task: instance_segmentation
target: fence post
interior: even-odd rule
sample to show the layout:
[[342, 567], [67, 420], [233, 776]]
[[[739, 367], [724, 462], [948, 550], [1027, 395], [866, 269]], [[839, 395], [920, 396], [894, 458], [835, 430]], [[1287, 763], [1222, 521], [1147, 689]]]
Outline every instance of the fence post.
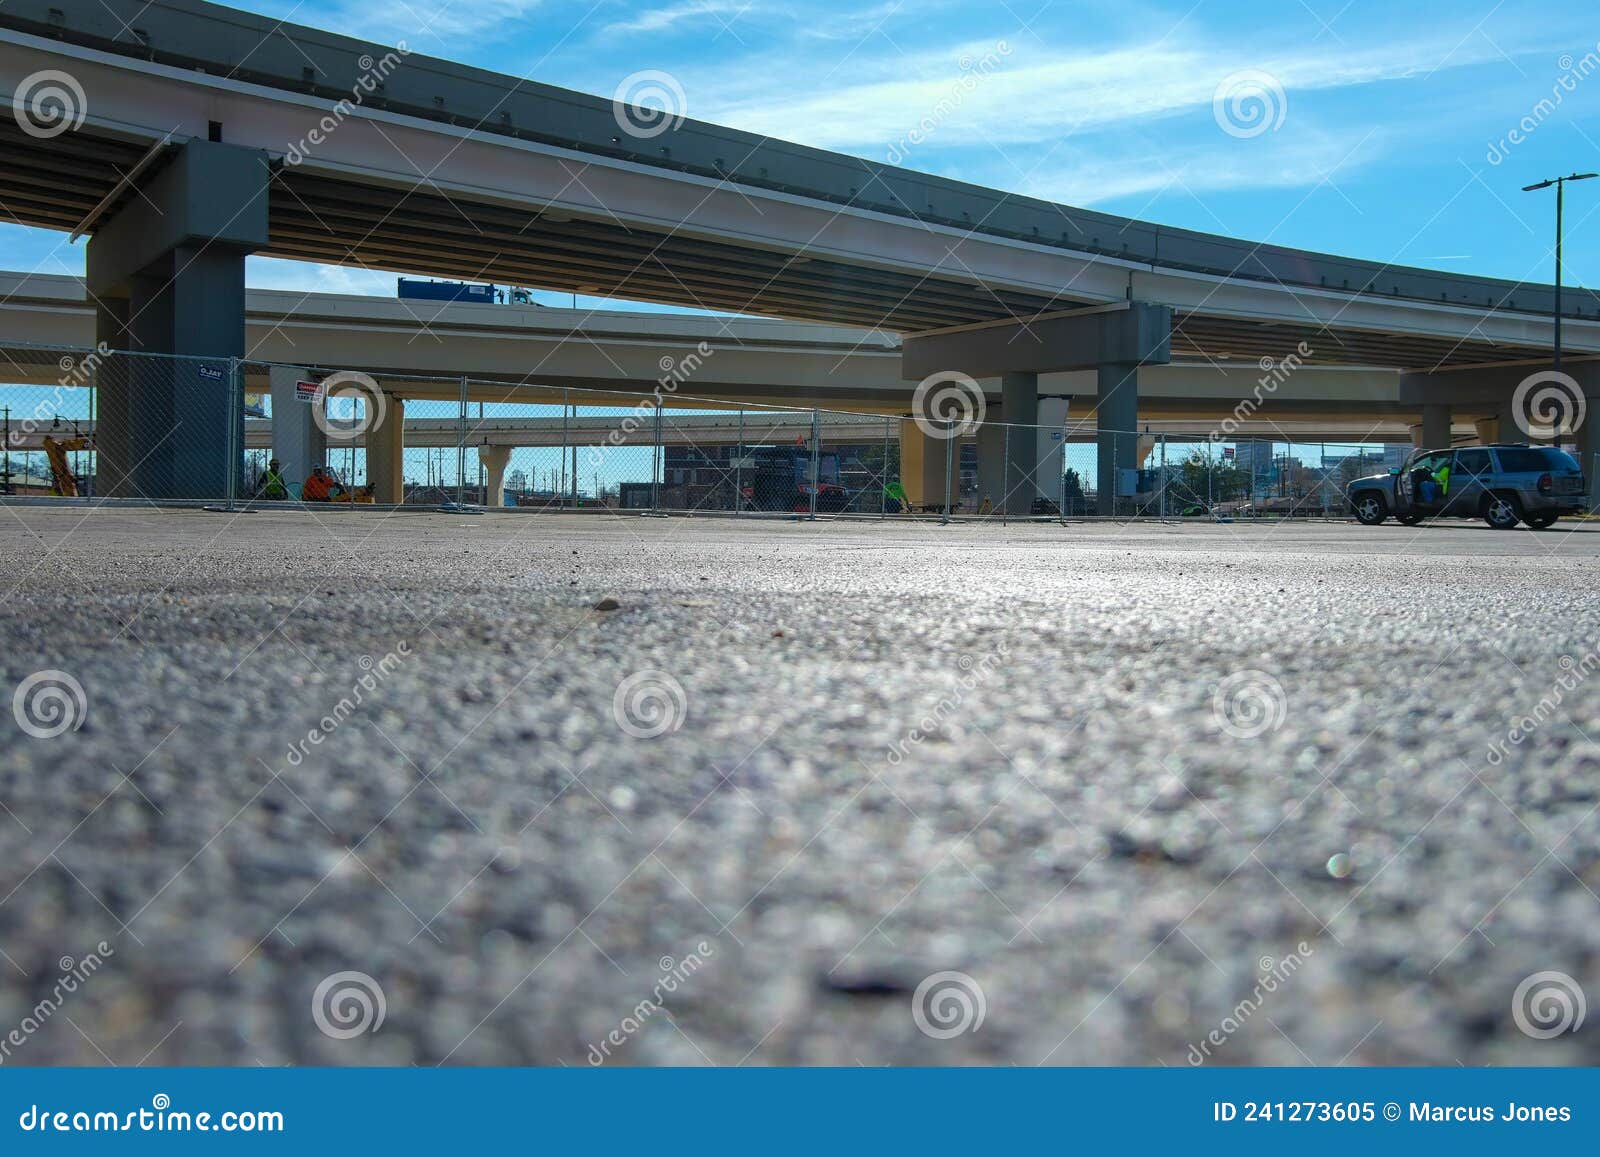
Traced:
[[456, 507], [464, 506], [464, 479], [465, 447], [467, 435], [468, 407], [468, 387], [467, 378], [463, 374], [458, 383], [458, 418]]
[[814, 407], [811, 413], [811, 450], [809, 519], [814, 521], [817, 513], [817, 500], [820, 483], [820, 414]]
[[1160, 441], [1159, 501], [1159, 517], [1163, 522], [1167, 519], [1166, 500], [1167, 468], [1166, 433], [1159, 435]]
[[735, 491], [733, 498], [735, 517], [742, 516], [744, 502], [742, 480], [744, 453], [745, 419], [745, 412], [741, 407], [738, 414], [738, 441], [735, 476], [736, 480]]
[[946, 420], [945, 427], [946, 462], [943, 513], [941, 525], [949, 524], [950, 518], [952, 502], [951, 502], [953, 454], [953, 449], [955, 438], [955, 425], [954, 421]]
[[1002, 494], [1000, 511], [1002, 516], [1002, 526], [1008, 525], [1008, 514], [1011, 489], [1010, 454], [1012, 436], [1011, 431], [1013, 427], [1005, 423], [1002, 428], [1003, 447], [1002, 482], [1001, 488]]
[[234, 444], [240, 436], [240, 427], [243, 421], [242, 408], [242, 383], [239, 372], [239, 360], [235, 357], [229, 357], [229, 399], [227, 407], [228, 435], [228, 467], [226, 481], [226, 509], [230, 512], [234, 511], [237, 494], [237, 479], [242, 468], [243, 446]]
[[659, 491], [661, 478], [664, 473], [664, 449], [662, 437], [662, 404], [659, 396], [656, 401], [654, 417], [654, 445], [652, 458], [653, 468], [652, 472], [651, 509], [653, 514], [659, 514]]
[[561, 495], [557, 508], [564, 508], [567, 504], [567, 476], [569, 453], [569, 416], [571, 411], [570, 396], [570, 389], [563, 388], [563, 420], [562, 431], [563, 437], [561, 453]]
[[885, 416], [882, 465], [880, 476], [880, 519], [886, 518], [888, 493], [887, 488], [890, 483], [889, 466], [889, 452], [892, 418]]

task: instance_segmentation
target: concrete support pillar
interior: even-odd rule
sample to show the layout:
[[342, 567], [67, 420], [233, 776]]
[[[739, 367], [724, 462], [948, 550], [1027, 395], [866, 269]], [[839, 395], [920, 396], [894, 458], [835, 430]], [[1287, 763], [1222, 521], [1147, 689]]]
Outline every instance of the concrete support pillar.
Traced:
[[1038, 417], [1038, 374], [1031, 372], [1008, 372], [1001, 376], [1002, 410], [1005, 427], [1007, 470], [1004, 493], [1004, 509], [1010, 515], [1025, 515], [1030, 513], [1037, 490], [1036, 478], [1038, 447], [1036, 424]]
[[1587, 401], [1587, 412], [1584, 420], [1575, 432], [1577, 456], [1585, 476], [1588, 499], [1588, 509], [1592, 513], [1600, 509], [1600, 397], [1589, 397]]
[[292, 485], [302, 484], [314, 466], [327, 464], [327, 441], [325, 431], [315, 420], [317, 406], [323, 403], [304, 401], [295, 387], [298, 382], [319, 380], [303, 368], [273, 365], [269, 371], [272, 424], [272, 455], [279, 459], [282, 476]]
[[1054, 503], [1060, 500], [1063, 474], [1066, 467], [1064, 432], [1069, 404], [1067, 398], [1053, 397], [1039, 400], [1037, 411], [1037, 460], [1036, 481], [1039, 496]]
[[366, 461], [368, 482], [373, 488], [374, 501], [379, 504], [398, 505], [404, 501], [404, 399], [386, 394], [382, 420], [366, 432]]
[[268, 158], [264, 152], [197, 139], [180, 147], [167, 164], [97, 228], [86, 249], [86, 287], [92, 300], [107, 303], [96, 328], [119, 332], [118, 346], [150, 355], [127, 358], [126, 373], [107, 397], [114, 418], [126, 412], [127, 440], [120, 445], [114, 433], [107, 446], [114, 487], [152, 498], [216, 498], [225, 494], [242, 466], [243, 426], [242, 399], [236, 398], [227, 360], [245, 354], [244, 257], [267, 243]]
[[129, 302], [125, 299], [106, 299], [96, 303], [96, 347], [110, 352], [99, 360], [94, 377], [96, 473], [93, 494], [97, 497], [133, 497], [128, 475], [133, 465], [129, 408], [129, 385], [130, 357], [125, 353], [133, 344], [128, 328]]
[[1097, 367], [1099, 398], [1097, 408], [1098, 434], [1097, 505], [1098, 513], [1106, 515], [1115, 513], [1119, 470], [1136, 469], [1139, 461], [1137, 427], [1138, 415], [1137, 364], [1103, 363]]
[[[901, 482], [906, 492], [908, 504], [914, 508], [944, 506], [946, 490], [946, 454], [947, 440], [930, 436], [913, 420], [900, 421], [901, 440]], [[951, 501], [954, 506], [955, 497], [952, 493]]]
[[1452, 411], [1450, 406], [1436, 403], [1423, 405], [1422, 439], [1424, 444], [1422, 448], [1430, 450], [1449, 448], [1452, 444]]
[[1499, 418], [1495, 417], [1482, 417], [1475, 419], [1474, 423], [1476, 438], [1480, 444], [1489, 445], [1499, 441]]
[[978, 473], [978, 497], [980, 505], [986, 500], [991, 501], [994, 510], [998, 511], [1005, 491], [1005, 429], [991, 413], [984, 424], [977, 429], [976, 442]]
[[479, 461], [485, 470], [486, 478], [486, 490], [483, 505], [490, 507], [501, 507], [505, 505], [504, 494], [505, 475], [510, 460], [513, 446], [481, 445], [477, 449]]

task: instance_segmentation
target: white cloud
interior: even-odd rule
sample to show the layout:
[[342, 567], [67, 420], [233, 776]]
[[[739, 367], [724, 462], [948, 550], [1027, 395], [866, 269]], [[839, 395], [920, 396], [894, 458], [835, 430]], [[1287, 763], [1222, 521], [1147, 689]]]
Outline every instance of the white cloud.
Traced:
[[357, 268], [251, 255], [247, 260], [247, 285], [251, 288], [392, 297], [396, 295], [396, 274]]
[[668, 30], [679, 24], [693, 22], [706, 18], [705, 22], [720, 27], [730, 25], [738, 18], [746, 14], [755, 6], [746, 0], [682, 0], [682, 2], [639, 12], [630, 19], [609, 24], [603, 31], [610, 33], [656, 32]]
[[[1011, 45], [1009, 57], [1000, 53], [996, 42], [960, 44], [945, 52], [868, 61], [852, 57], [849, 73], [798, 88], [773, 90], [771, 65], [738, 68], [725, 76], [684, 77], [704, 118], [764, 135], [881, 158], [928, 118], [937, 122], [927, 136], [926, 150], [982, 145], [1040, 147], [1070, 135], [1171, 116], [1209, 105], [1220, 81], [1244, 68], [1271, 73], [1287, 91], [1293, 119], [1295, 94], [1402, 79], [1433, 67], [1454, 50], [1445, 67], [1454, 68], [1499, 56], [1489, 45], [1459, 47], [1453, 37], [1441, 37], [1437, 44], [1389, 42], [1369, 47], [1278, 53], [1162, 42], [1094, 52], [1045, 53], [1032, 46]], [[988, 54], [1000, 55], [998, 66], [986, 75], [959, 68], [958, 59], [981, 60]]]

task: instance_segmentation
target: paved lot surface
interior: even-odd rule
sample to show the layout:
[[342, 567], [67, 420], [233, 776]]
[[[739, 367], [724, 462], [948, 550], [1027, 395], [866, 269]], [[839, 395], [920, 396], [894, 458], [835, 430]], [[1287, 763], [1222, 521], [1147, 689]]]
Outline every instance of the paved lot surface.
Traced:
[[[79, 729], [35, 739], [8, 715], [0, 758], [0, 1032], [23, 1026], [3, 1063], [651, 1064], [1600, 1063], [1600, 1025], [1539, 1040], [1518, 1028], [1513, 993], [1533, 973], [1564, 972], [1600, 1000], [1600, 629], [1600, 526], [1566, 533], [1388, 525], [963, 527], [337, 512], [326, 516], [13, 508], [0, 513], [0, 668], [5, 696], [45, 669], [72, 676], [64, 705], [37, 679], [23, 691], [41, 733], [63, 706]], [[962, 972], [923, 1019], [946, 1040], [917, 1027], [913, 989], [938, 972]], [[382, 992], [383, 1021], [364, 1030], [356, 977]], [[58, 992], [94, 953], [98, 972]]]

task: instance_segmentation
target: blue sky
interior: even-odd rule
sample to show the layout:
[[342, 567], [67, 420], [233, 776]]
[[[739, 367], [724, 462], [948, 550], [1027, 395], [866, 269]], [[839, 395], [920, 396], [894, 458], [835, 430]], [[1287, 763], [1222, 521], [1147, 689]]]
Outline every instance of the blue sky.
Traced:
[[[1408, 0], [1391, 4], [1366, 0], [1071, 0], [899, 0], [800, 4], [765, 0], [428, 0], [243, 0], [237, 7], [608, 97], [625, 77], [642, 69], [664, 69], [681, 84], [689, 116], [886, 161], [900, 148], [907, 167], [1152, 221], [1365, 258], [1494, 276], [1550, 280], [1553, 194], [1522, 194], [1520, 186], [1559, 173], [1600, 168], [1600, 23], [1593, 0]], [[252, 285], [392, 294], [391, 276], [252, 258]], [[1600, 180], [1569, 196], [1567, 274], [1570, 283], [1600, 285]], [[12, 267], [79, 273], [83, 250], [43, 231], [6, 229]], [[1229, 107], [1214, 104], [1220, 86], [1242, 75], [1265, 87], [1269, 126], [1257, 133], [1224, 131]], [[904, 149], [908, 134], [944, 100], [946, 107], [921, 142]]]

